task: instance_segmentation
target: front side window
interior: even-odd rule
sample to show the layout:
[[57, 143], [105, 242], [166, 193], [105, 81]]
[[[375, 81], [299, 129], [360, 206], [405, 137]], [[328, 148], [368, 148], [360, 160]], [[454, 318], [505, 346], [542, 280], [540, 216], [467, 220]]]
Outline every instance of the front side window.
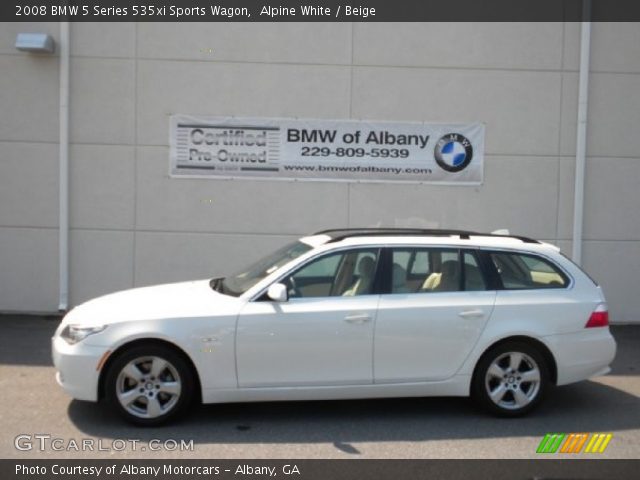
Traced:
[[304, 298], [342, 296], [346, 297], [373, 294], [379, 254], [378, 249], [358, 249], [327, 254], [311, 261], [281, 281], [288, 287], [289, 298]]
[[557, 267], [547, 260], [534, 255], [503, 252], [492, 252], [490, 255], [500, 277], [504, 288], [509, 290], [520, 289], [563, 288], [567, 286], [569, 281], [566, 275]]

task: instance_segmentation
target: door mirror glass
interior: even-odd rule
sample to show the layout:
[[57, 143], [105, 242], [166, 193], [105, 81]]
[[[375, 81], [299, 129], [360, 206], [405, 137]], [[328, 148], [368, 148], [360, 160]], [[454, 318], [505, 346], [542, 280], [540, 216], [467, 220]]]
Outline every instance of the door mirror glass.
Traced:
[[287, 288], [284, 284], [280, 283], [275, 283], [270, 286], [267, 292], [267, 296], [272, 300], [278, 302], [286, 302], [288, 299]]

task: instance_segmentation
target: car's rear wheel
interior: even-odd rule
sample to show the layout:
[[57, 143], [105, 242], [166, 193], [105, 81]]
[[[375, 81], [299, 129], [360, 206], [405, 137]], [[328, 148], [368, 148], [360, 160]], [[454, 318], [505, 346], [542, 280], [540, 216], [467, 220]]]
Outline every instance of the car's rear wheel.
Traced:
[[181, 354], [170, 348], [160, 345], [139, 345], [125, 351], [116, 358], [110, 366], [106, 376], [105, 390], [108, 401], [126, 420], [137, 425], [152, 426], [161, 424], [182, 414], [192, 401], [194, 396], [194, 378], [192, 370]]
[[543, 355], [534, 347], [526, 343], [513, 341], [501, 344], [485, 353], [478, 364], [472, 382], [472, 395], [484, 408], [497, 415], [509, 417], [524, 415], [536, 407], [544, 396], [549, 384], [549, 376], [547, 363]]

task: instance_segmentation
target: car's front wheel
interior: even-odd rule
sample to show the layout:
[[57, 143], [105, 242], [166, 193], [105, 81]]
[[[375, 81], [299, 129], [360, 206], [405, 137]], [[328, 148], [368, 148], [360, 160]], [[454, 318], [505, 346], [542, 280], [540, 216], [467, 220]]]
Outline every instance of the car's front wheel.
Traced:
[[160, 345], [139, 345], [126, 350], [115, 358], [106, 375], [105, 386], [106, 397], [110, 404], [128, 421], [143, 426], [156, 426], [182, 414], [192, 401], [194, 394], [194, 379], [192, 371], [182, 355], [170, 348]]
[[493, 413], [502, 416], [513, 417], [526, 414], [539, 404], [547, 390], [549, 383], [548, 367], [544, 357], [536, 348], [526, 343], [518, 342], [506, 342], [490, 350], [482, 357], [477, 366], [472, 383], [472, 395], [481, 405]]

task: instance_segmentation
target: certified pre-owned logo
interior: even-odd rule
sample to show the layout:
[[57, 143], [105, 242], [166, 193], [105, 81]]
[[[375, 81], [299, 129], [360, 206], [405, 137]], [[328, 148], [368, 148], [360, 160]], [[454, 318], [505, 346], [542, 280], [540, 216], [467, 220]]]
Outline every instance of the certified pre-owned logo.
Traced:
[[436, 161], [440, 167], [449, 172], [459, 172], [469, 165], [473, 156], [473, 148], [470, 141], [463, 135], [456, 133], [448, 133], [440, 138], [436, 144], [434, 153]]

